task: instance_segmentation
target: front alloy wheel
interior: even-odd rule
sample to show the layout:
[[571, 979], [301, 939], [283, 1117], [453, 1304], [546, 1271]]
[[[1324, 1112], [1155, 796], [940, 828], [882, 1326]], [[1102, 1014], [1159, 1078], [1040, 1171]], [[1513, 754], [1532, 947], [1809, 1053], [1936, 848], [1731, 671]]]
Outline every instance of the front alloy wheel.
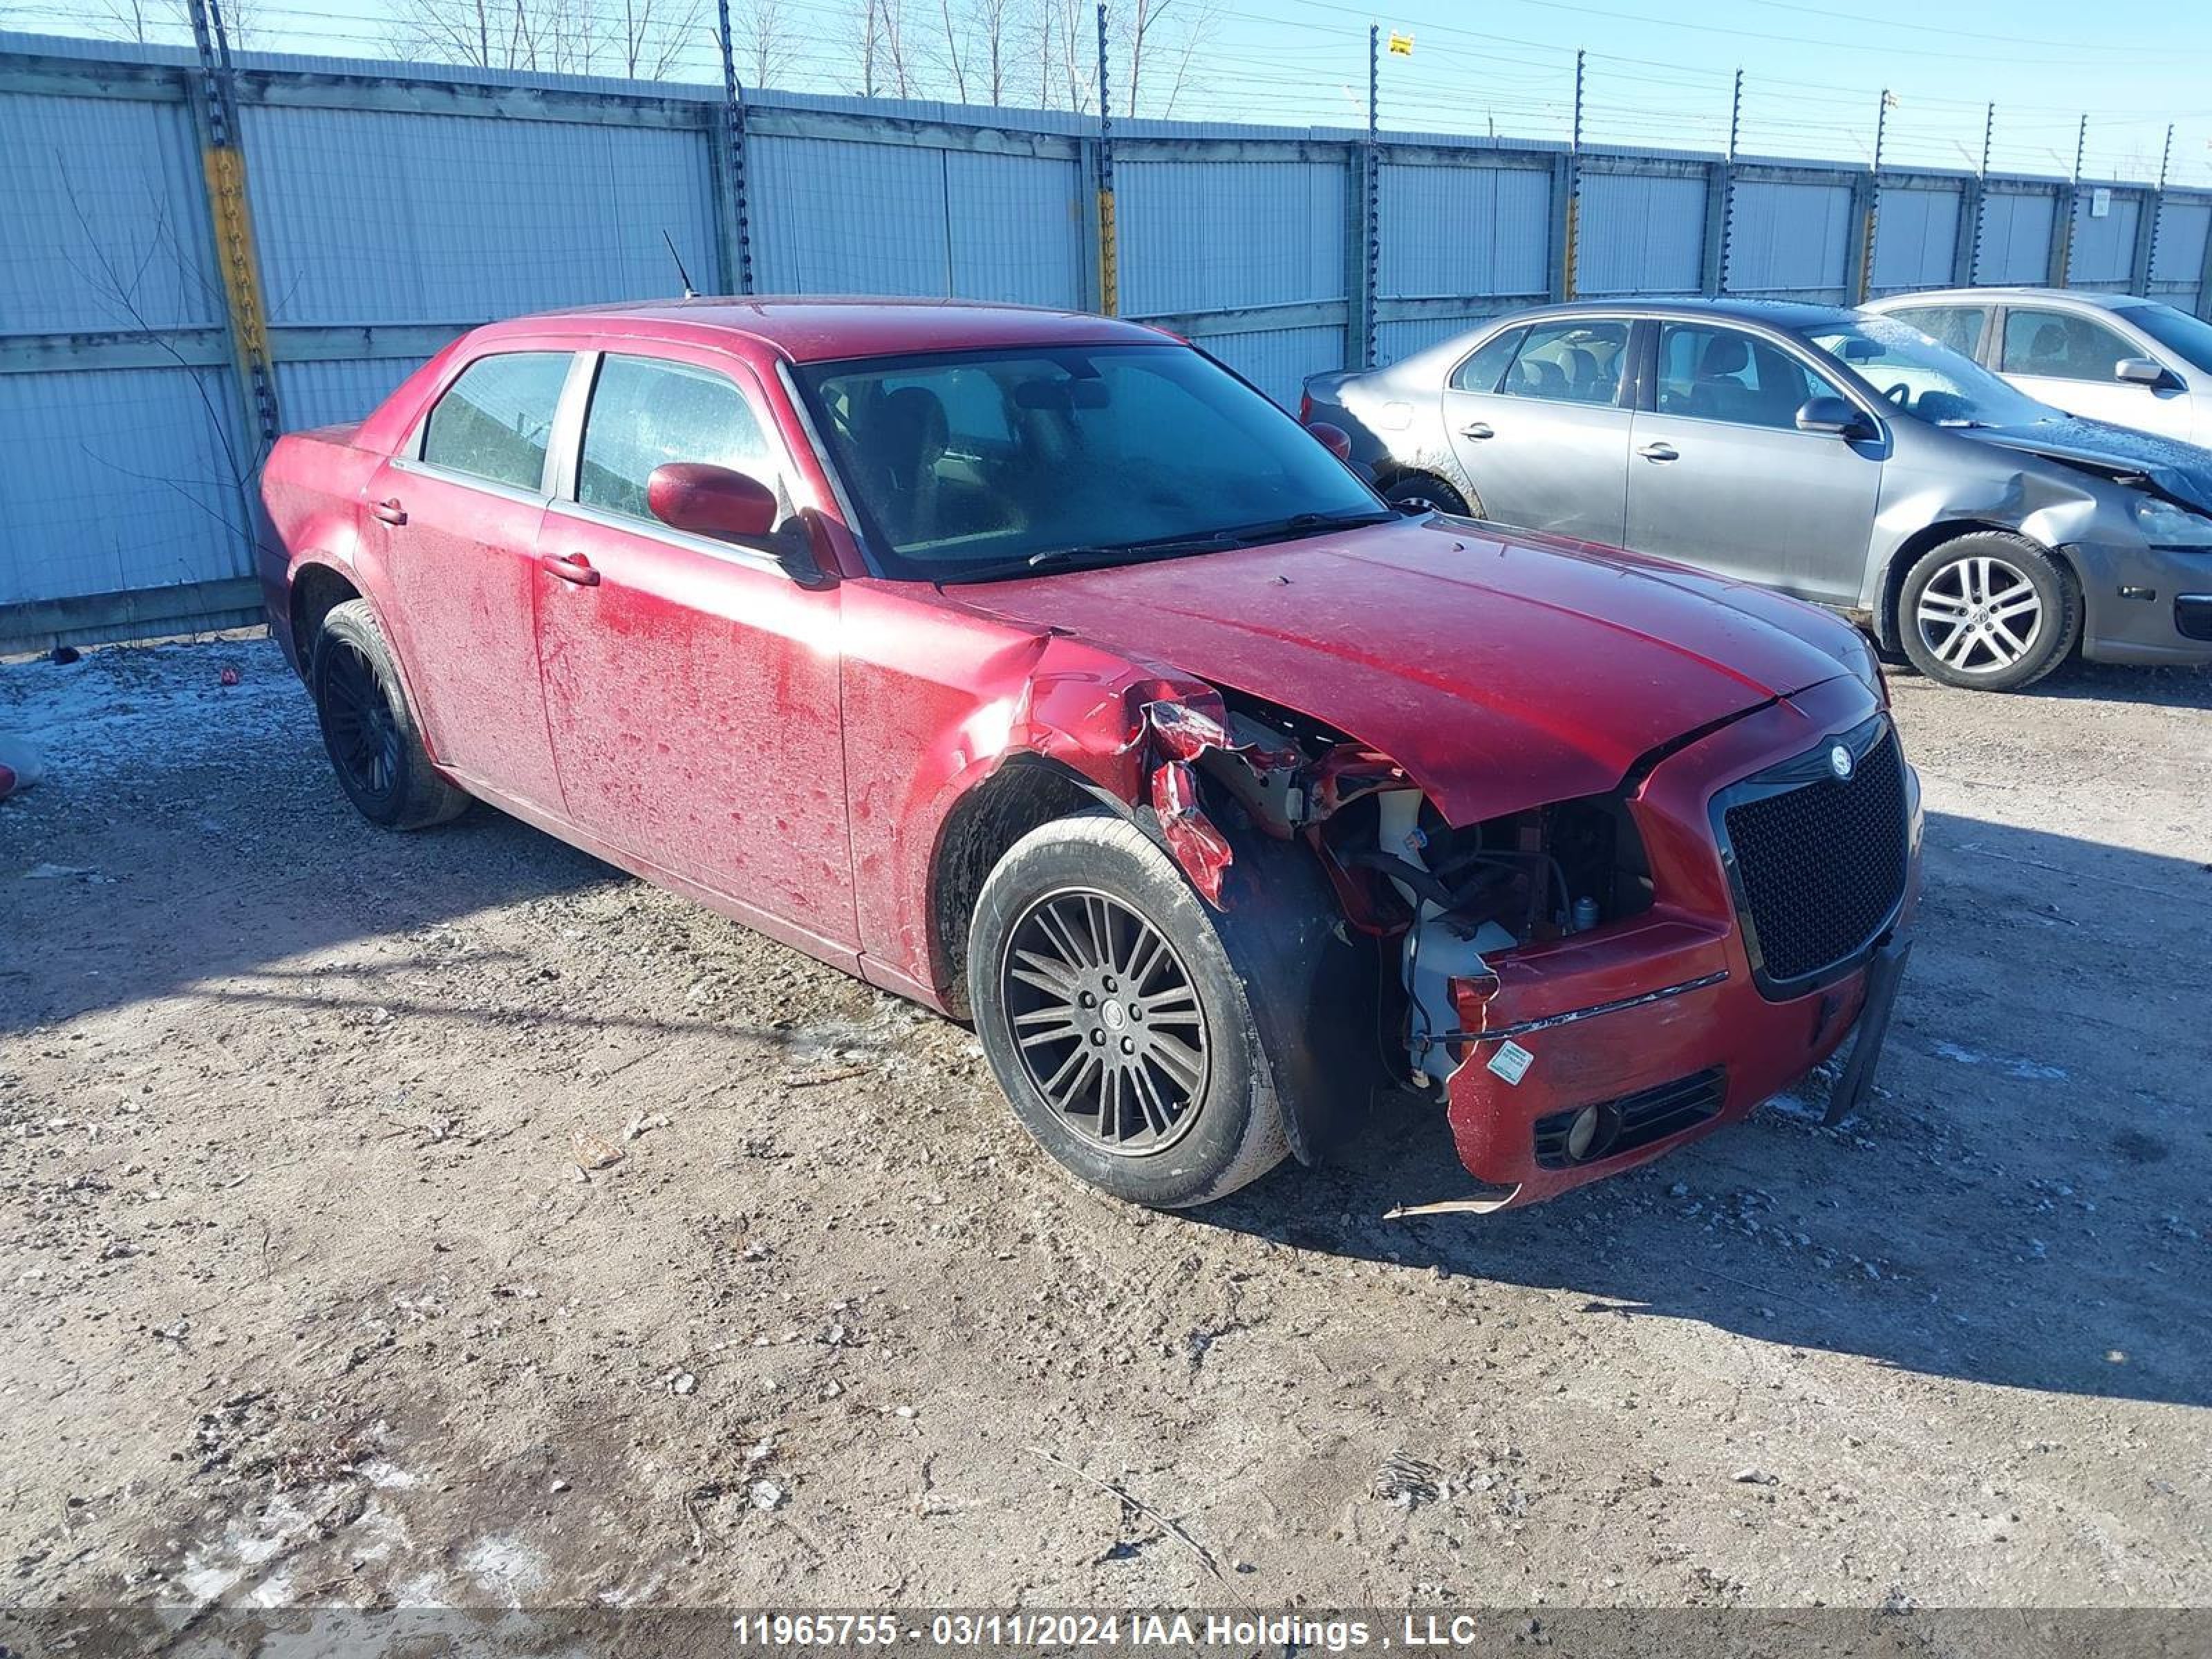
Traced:
[[2020, 569], [2002, 558], [1985, 556], [1959, 558], [1942, 568], [1923, 589], [1915, 613], [1923, 646], [1939, 661], [1961, 673], [1999, 672], [2014, 665], [2032, 653], [2045, 625], [2043, 606], [2033, 585]]
[[2081, 599], [2070, 573], [2034, 543], [2008, 532], [1974, 532], [1929, 550], [1909, 571], [1900, 596], [1899, 630], [1907, 654], [1923, 674], [1954, 686], [2008, 691], [2026, 686], [2055, 669], [2070, 649], [2081, 624]]
[[975, 904], [965, 969], [977, 1036], [1018, 1121], [1053, 1158], [1081, 1180], [1125, 1200], [1161, 1207], [1184, 1207], [1215, 1200], [1258, 1178], [1286, 1155], [1279, 1048], [1261, 1042], [1255, 997], [1293, 1004], [1303, 984], [1322, 981], [1312, 964], [1285, 959], [1279, 941], [1212, 912], [1161, 845], [1134, 822], [1100, 811], [1046, 823], [1021, 838], [996, 863]]
[[1036, 899], [1013, 924], [1000, 969], [1002, 994], [1025, 1074], [1048, 1106], [1079, 1136], [1111, 1154], [1134, 1158], [1158, 1153], [1177, 1142], [1194, 1121], [1207, 1077], [1209, 1039], [1206, 1018], [1188, 970], [1165, 936], [1135, 910], [1104, 892], [1071, 888]]

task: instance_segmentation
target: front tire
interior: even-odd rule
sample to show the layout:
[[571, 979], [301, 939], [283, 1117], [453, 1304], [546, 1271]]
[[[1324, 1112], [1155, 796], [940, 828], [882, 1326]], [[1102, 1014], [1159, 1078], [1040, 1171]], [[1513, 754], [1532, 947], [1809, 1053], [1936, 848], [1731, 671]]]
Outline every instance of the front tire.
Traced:
[[430, 762], [380, 625], [366, 600], [355, 599], [335, 606], [326, 614], [311, 647], [310, 683], [325, 745], [341, 789], [365, 818], [380, 827], [398, 830], [421, 829], [455, 817], [470, 805], [470, 797], [438, 777]]
[[975, 1025], [994, 1072], [1023, 1124], [1052, 1157], [1080, 1179], [1121, 1199], [1163, 1209], [1194, 1206], [1227, 1195], [1276, 1166], [1288, 1151], [1275, 1074], [1222, 933], [1169, 855], [1133, 823], [1100, 813], [1056, 821], [1030, 833], [1008, 851], [986, 882], [971, 924], [968, 965]]
[[1991, 691], [2018, 690], [2042, 678], [2063, 662], [2079, 636], [2082, 618], [2081, 596], [2070, 571], [2036, 543], [2010, 532], [1983, 532], [1961, 536], [1929, 550], [1909, 570], [1899, 597], [1898, 634], [1908, 657], [1923, 675], [1954, 687]]

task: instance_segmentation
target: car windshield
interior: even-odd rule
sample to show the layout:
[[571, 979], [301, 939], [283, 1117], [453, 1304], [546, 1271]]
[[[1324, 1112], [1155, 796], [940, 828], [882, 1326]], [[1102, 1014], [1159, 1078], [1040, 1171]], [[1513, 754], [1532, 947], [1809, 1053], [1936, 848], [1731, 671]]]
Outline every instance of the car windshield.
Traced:
[[1807, 330], [1807, 342], [1854, 369], [1897, 410], [1932, 425], [2016, 427], [2062, 418], [2054, 410], [2031, 398], [1968, 359], [1911, 326], [1885, 317], [1864, 316], [1851, 321]]
[[2161, 302], [2127, 307], [2122, 313], [2125, 320], [2175, 354], [2194, 368], [2212, 374], [2212, 324]]
[[1197, 351], [1167, 344], [1005, 349], [813, 365], [797, 371], [842, 482], [887, 574], [936, 580], [970, 580], [1205, 551], [1388, 519], [1391, 514], [1365, 485], [1282, 410]]

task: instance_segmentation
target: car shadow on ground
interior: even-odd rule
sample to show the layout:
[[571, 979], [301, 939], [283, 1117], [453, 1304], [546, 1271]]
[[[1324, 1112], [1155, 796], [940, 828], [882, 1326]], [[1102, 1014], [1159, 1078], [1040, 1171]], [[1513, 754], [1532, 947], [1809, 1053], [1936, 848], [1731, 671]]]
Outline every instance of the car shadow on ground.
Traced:
[[[2146, 667], [2082, 661], [2075, 659], [2014, 696], [2031, 700], [2045, 698], [2212, 710], [2212, 666]], [[1921, 693], [1973, 697], [1989, 694], [1947, 687], [1921, 676], [1910, 667], [1892, 663], [1888, 671], [1893, 695], [1913, 696]]]
[[[1393, 1206], [1465, 1187], [1440, 1111], [1407, 1096], [1390, 1096], [1328, 1167], [1285, 1170], [1194, 1218], [1315, 1252], [1567, 1293], [1591, 1316], [1692, 1321], [1781, 1345], [1860, 1355], [1877, 1364], [1971, 1382], [2196, 1406], [2212, 1405], [2212, 1291], [2202, 1196], [2212, 1170], [2202, 1009], [2212, 1006], [2212, 874], [2193, 863], [1937, 814], [1929, 820], [1929, 881], [1917, 950], [1873, 1101], [1838, 1128], [1820, 1123], [1820, 1079], [1738, 1125], [1635, 1171], [1520, 1212], [1384, 1220]], [[2146, 996], [2144, 963], [2162, 964]]]

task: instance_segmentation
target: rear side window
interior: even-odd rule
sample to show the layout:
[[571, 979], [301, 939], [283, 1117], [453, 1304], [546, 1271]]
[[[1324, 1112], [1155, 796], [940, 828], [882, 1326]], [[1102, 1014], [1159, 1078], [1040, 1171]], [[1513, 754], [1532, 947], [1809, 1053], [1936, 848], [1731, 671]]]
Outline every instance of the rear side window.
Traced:
[[1969, 357], [1976, 357], [1989, 317], [1986, 308], [1970, 306], [1942, 306], [1898, 309], [1887, 313], [1894, 319], [1916, 329], [1952, 349]]
[[2087, 380], [2112, 380], [2118, 360], [2139, 354], [2117, 333], [2085, 318], [2058, 311], [2008, 307], [2003, 331], [2002, 373]]
[[777, 476], [762, 428], [737, 386], [720, 374], [663, 361], [610, 355], [602, 362], [586, 418], [576, 494], [580, 503], [640, 520], [652, 520], [646, 496], [649, 476], [660, 465], [678, 462], [708, 463], [744, 472], [774, 488]]
[[1523, 329], [1508, 329], [1476, 349], [1455, 371], [1449, 384], [1455, 389], [1471, 392], [1494, 393], [1507, 366], [1510, 363], [1527, 331]]
[[490, 482], [534, 493], [539, 491], [556, 408], [572, 361], [568, 352], [507, 354], [483, 358], [470, 365], [440, 399], [427, 424], [422, 458], [424, 462]]
[[1498, 391], [1505, 395], [1590, 404], [1611, 404], [1616, 401], [1629, 331], [1626, 322], [1577, 320], [1530, 329]]

